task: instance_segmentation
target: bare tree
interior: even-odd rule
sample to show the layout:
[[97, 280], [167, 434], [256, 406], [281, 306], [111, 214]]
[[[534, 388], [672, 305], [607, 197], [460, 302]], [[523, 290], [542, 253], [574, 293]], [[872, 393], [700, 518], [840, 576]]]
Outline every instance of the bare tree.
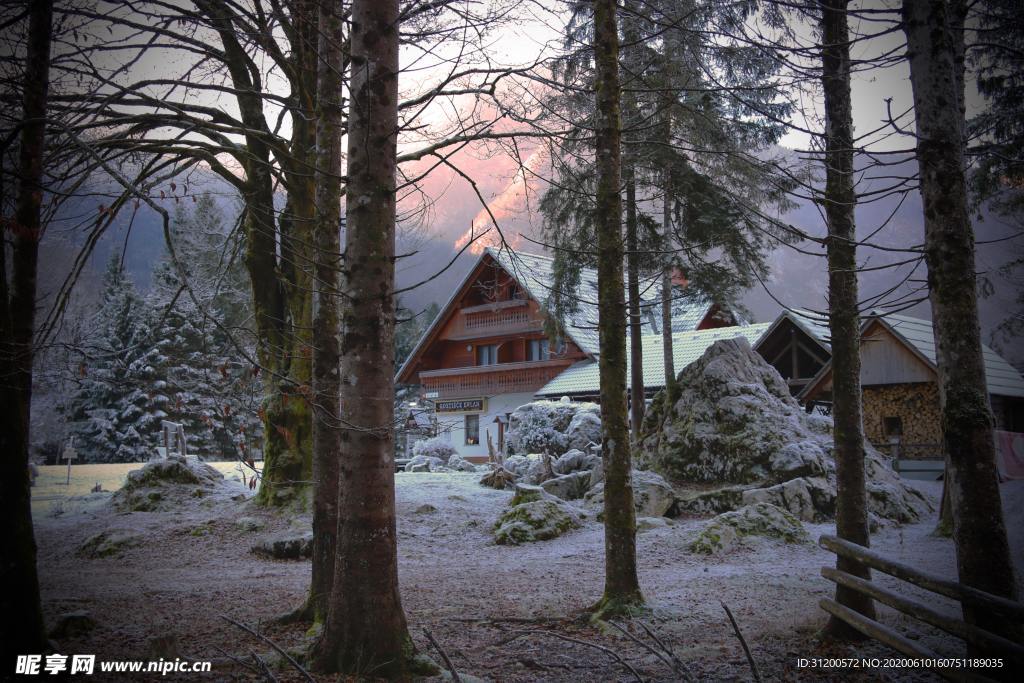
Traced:
[[[825, 120], [825, 164], [826, 182], [823, 200], [828, 232], [826, 241], [829, 281], [829, 319], [832, 353], [834, 435], [837, 485], [836, 526], [838, 536], [863, 546], [869, 546], [860, 377], [860, 325], [856, 254], [857, 245], [854, 212], [857, 200], [853, 177], [854, 145], [850, 75], [850, 42], [847, 20], [848, 0], [824, 0], [821, 4], [821, 51]], [[839, 584], [836, 593], [836, 601], [869, 617], [874, 618], [874, 607], [871, 598]], [[837, 569], [869, 579], [871, 570], [857, 562], [838, 556]], [[827, 627], [829, 634], [850, 638], [862, 636], [840, 619], [832, 617]]]
[[624, 292], [622, 229], [620, 91], [618, 58], [619, 46], [615, 0], [595, 0], [593, 45], [596, 73], [596, 209], [598, 300], [601, 321], [599, 366], [601, 391], [602, 455], [605, 478], [604, 500], [605, 550], [605, 584], [603, 596], [595, 609], [602, 618], [627, 613], [644, 602], [637, 577], [635, 536], [636, 526], [631, 475], [631, 453], [626, 396], [626, 310]]
[[0, 610], [6, 615], [0, 636], [3, 652], [2, 665], [12, 672], [16, 654], [41, 653], [47, 646], [36, 563], [37, 552], [32, 520], [29, 471], [29, 448], [39, 244], [43, 230], [40, 215], [44, 192], [42, 183], [48, 103], [53, 5], [52, 0], [31, 0], [28, 10], [28, 32], [23, 80], [23, 107], [21, 124], [17, 200], [13, 220], [5, 220], [0, 245], [0, 394], [5, 408], [0, 411], [0, 506], [5, 528], [0, 537], [0, 578], [3, 582]]
[[[997, 595], [1016, 598], [1016, 586], [1001, 504], [992, 430], [993, 426], [978, 319], [974, 235], [970, 220], [965, 179], [963, 91], [962, 54], [964, 4], [958, 0], [905, 0], [903, 4], [903, 27], [906, 34], [917, 129], [917, 150], [925, 228], [925, 249], [939, 379], [943, 441], [960, 580], [966, 584]], [[1012, 637], [1020, 628], [997, 613], [963, 605], [965, 619], [988, 630]]]

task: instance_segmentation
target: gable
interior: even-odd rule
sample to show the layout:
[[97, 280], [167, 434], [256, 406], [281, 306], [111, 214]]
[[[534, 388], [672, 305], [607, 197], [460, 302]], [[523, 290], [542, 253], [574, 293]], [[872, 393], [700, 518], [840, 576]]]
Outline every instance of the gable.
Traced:
[[936, 374], [934, 368], [920, 352], [895, 336], [889, 328], [877, 320], [872, 320], [862, 329], [860, 350], [861, 362], [861, 385], [867, 386], [927, 382], [936, 382]]

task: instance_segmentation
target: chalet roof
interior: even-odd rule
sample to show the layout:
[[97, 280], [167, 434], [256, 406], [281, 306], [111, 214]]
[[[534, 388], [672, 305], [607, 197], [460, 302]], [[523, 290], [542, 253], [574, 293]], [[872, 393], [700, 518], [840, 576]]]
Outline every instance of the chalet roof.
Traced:
[[[553, 257], [488, 247], [486, 251], [527, 290], [530, 295], [543, 306], [551, 293], [555, 279]], [[581, 268], [578, 292], [578, 311], [565, 322], [565, 331], [579, 347], [591, 356], [599, 356], [598, 313], [597, 305], [598, 293], [597, 269]], [[708, 299], [701, 297], [688, 300], [677, 299], [673, 304], [673, 330], [677, 332], [695, 330], [711, 310], [712, 305]], [[659, 275], [640, 279], [642, 306], [649, 309], [661, 303], [661, 279]], [[649, 317], [643, 316], [642, 321], [643, 333], [652, 335], [658, 331], [651, 323]]]
[[[876, 313], [866, 321], [865, 325], [876, 319], [885, 326], [927, 361], [932, 369], [937, 369], [937, 358], [931, 321], [894, 314], [883, 315]], [[1005, 396], [1024, 397], [1024, 377], [994, 350], [983, 344], [983, 353], [988, 390], [990, 394]]]
[[[487, 247], [480, 255], [477, 261], [452, 293], [396, 374], [396, 382], [404, 375], [432, 338], [437, 328], [449, 317], [459, 295], [474, 276], [485, 259], [492, 259], [508, 272], [535, 301], [544, 306], [553, 287], [554, 277], [554, 261], [552, 257], [510, 250], [506, 247], [497, 248]], [[599, 353], [597, 298], [597, 271], [591, 268], [582, 268], [580, 274], [578, 311], [565, 322], [565, 332], [574, 343], [589, 356], [597, 357]], [[673, 330], [680, 331], [695, 329], [712, 309], [712, 303], [703, 298], [688, 300], [677, 300], [673, 306]], [[641, 282], [641, 297], [645, 307], [651, 308], [660, 302], [660, 278], [648, 278]], [[643, 322], [645, 333], [656, 332], [646, 317]]]
[[789, 320], [822, 346], [827, 351], [831, 352], [831, 334], [827, 316], [804, 310], [795, 309], [791, 310], [783, 310], [772, 326], [773, 330], [782, 320]]
[[[715, 328], [707, 330], [673, 333], [673, 355], [676, 372], [698, 359], [711, 344], [719, 340], [744, 336], [752, 345], [771, 327], [770, 323]], [[599, 392], [599, 370], [597, 361], [585, 360], [571, 366], [535, 393], [539, 396], [555, 396], [579, 394], [595, 394]], [[661, 334], [647, 334], [642, 336], [644, 388], [659, 388], [665, 386], [665, 374], [662, 338]], [[627, 355], [627, 376], [631, 364]]]
[[[910, 350], [933, 372], [937, 372], [937, 358], [931, 321], [897, 314], [887, 314], [876, 311], [865, 318], [861, 326], [861, 334], [867, 331], [868, 327], [876, 322], [884, 326], [893, 336]], [[1016, 397], [1024, 397], [1024, 377], [994, 350], [982, 344], [988, 392], [994, 395]], [[800, 395], [801, 399], [814, 393], [823, 380], [831, 374], [831, 361], [829, 361], [803, 390]]]

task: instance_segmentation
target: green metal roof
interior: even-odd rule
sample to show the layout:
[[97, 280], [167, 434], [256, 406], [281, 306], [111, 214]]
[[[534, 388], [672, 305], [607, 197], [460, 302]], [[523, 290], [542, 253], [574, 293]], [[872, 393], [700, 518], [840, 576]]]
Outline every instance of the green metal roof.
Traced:
[[[894, 314], [874, 314], [868, 321], [877, 319], [900, 337], [930, 363], [934, 370], [937, 366], [937, 358], [931, 321]], [[988, 390], [990, 394], [1015, 397], [1024, 397], [1024, 377], [994, 350], [983, 344], [983, 353]]]
[[[752, 345], [771, 327], [770, 322], [750, 325], [726, 327], [697, 331], [673, 333], [673, 353], [675, 369], [677, 373], [701, 356], [710, 345], [719, 340], [744, 336]], [[598, 362], [586, 359], [571, 366], [535, 393], [539, 396], [553, 396], [600, 393], [600, 386]], [[642, 336], [644, 388], [662, 388], [665, 384], [664, 354], [661, 334], [647, 334]], [[627, 376], [631, 365], [627, 356]]]

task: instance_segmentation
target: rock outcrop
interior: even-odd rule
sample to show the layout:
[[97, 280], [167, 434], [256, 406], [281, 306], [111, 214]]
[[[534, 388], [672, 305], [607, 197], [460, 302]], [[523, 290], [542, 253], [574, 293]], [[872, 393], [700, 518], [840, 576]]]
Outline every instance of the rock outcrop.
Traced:
[[121, 511], [155, 511], [177, 509], [183, 502], [209, 497], [223, 488], [230, 493], [237, 493], [242, 487], [236, 482], [226, 482], [223, 475], [216, 468], [191, 457], [171, 456], [165, 459], [149, 462], [141, 468], [128, 473], [124, 486], [110, 498], [115, 508]]
[[556, 401], [541, 400], [529, 403], [519, 407], [511, 414], [506, 439], [506, 445], [510, 454], [546, 453], [556, 456], [572, 449], [585, 450], [590, 442], [600, 443], [601, 433], [600, 409], [597, 404], [584, 402]]
[[515, 493], [508, 506], [500, 515], [494, 526], [494, 535], [496, 543], [503, 545], [511, 545], [552, 539], [580, 526], [584, 513], [566, 502], [548, 493], [538, 486], [523, 484], [516, 484]]
[[[806, 521], [826, 521], [835, 515], [835, 469], [830, 418], [807, 414], [791, 395], [785, 380], [741, 338], [715, 342], [702, 357], [679, 372], [678, 395], [669, 402], [663, 392], [656, 396], [644, 422], [638, 457], [640, 465], [658, 472], [674, 483], [700, 484], [702, 492], [683, 497], [678, 503], [681, 510], [698, 513], [718, 513], [761, 502], [775, 505]], [[933, 507], [917, 490], [905, 484], [869, 444], [865, 452], [869, 509], [875, 517], [903, 523], [917, 521]]]
[[762, 536], [778, 539], [788, 543], [808, 542], [809, 535], [799, 520], [786, 510], [768, 503], [755, 503], [730, 512], [723, 513], [708, 522], [697, 538], [690, 545], [691, 551], [706, 554], [717, 554], [732, 549], [744, 536]]

